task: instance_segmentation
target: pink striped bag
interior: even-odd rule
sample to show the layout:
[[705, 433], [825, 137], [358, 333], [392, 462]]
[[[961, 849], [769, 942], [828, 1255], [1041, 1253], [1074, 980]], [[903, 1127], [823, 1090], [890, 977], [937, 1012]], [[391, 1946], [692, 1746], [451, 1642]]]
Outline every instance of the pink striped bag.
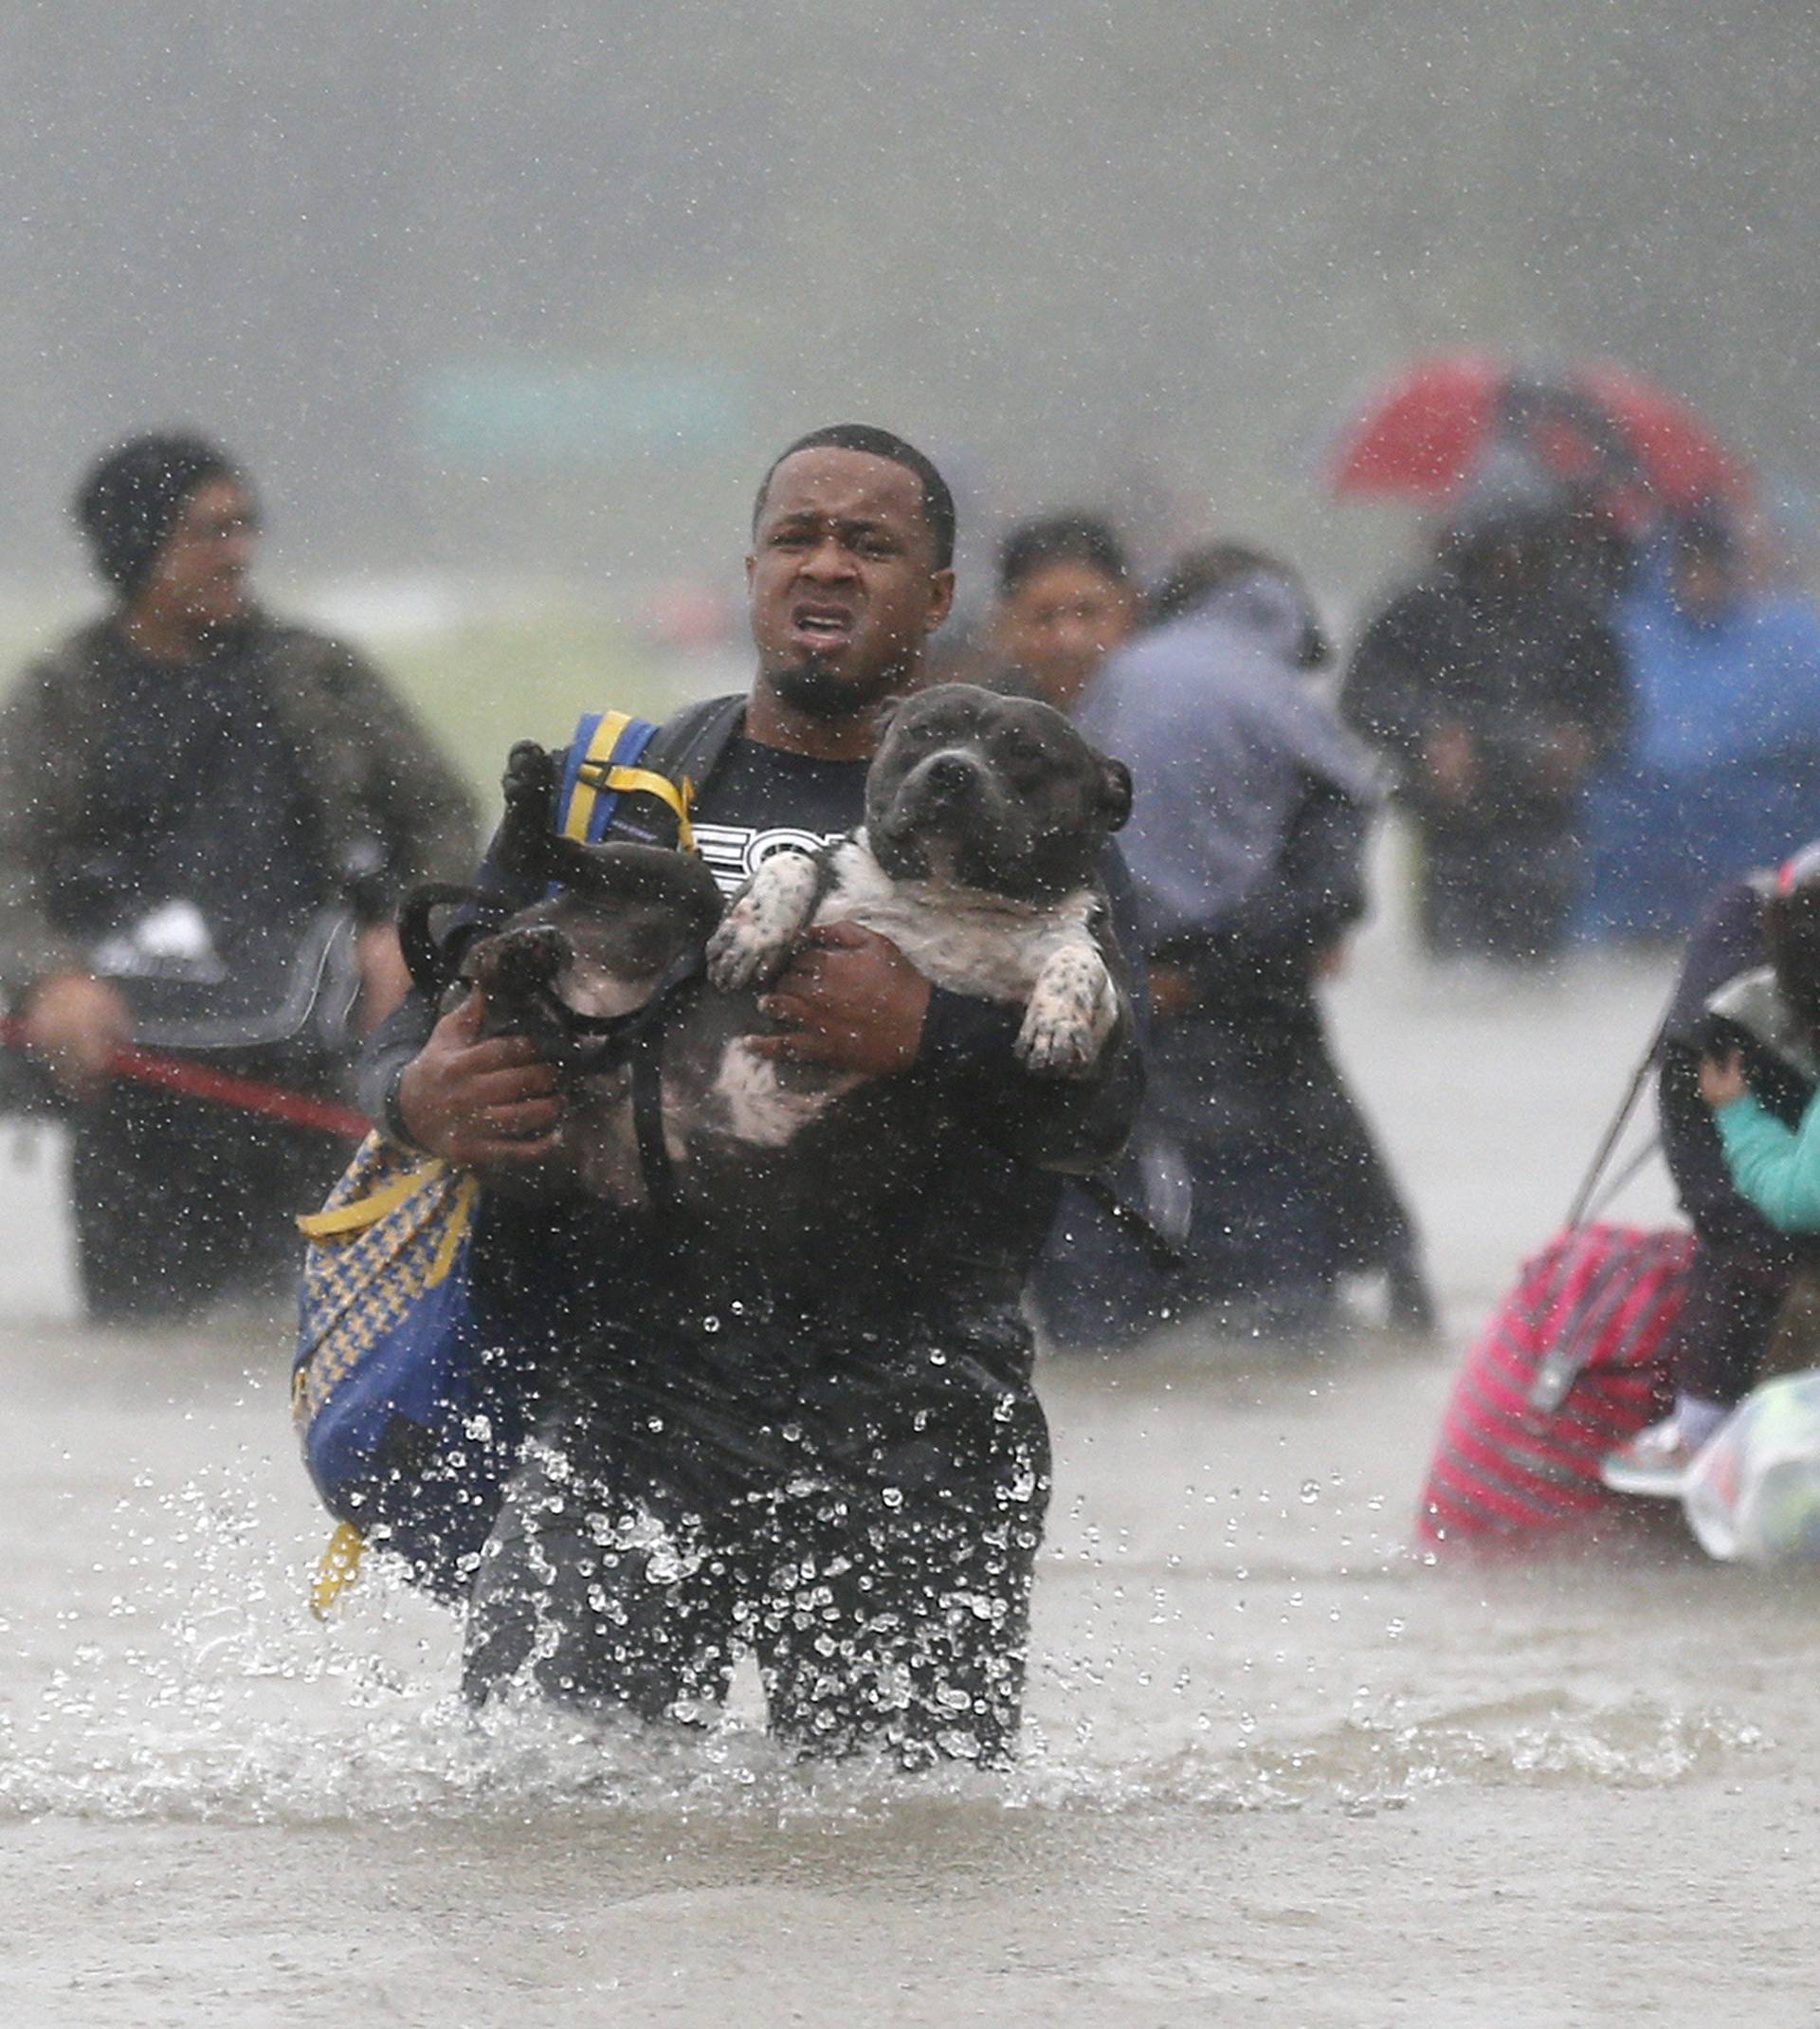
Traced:
[[1669, 1335], [1684, 1301], [1695, 1239], [1686, 1232], [1594, 1224], [1568, 1229], [1524, 1265], [1514, 1291], [1492, 1316], [1465, 1359], [1447, 1407], [1417, 1518], [1417, 1537], [1425, 1547], [1530, 1545], [1608, 1510], [1615, 1500], [1597, 1476], [1602, 1457], [1667, 1410], [1673, 1392], [1666, 1363]]

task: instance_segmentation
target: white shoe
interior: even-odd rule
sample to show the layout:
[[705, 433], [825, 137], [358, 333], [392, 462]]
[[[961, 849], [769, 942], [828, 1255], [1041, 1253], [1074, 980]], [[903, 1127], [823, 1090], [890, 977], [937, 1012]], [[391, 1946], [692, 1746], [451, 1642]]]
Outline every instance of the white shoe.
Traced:
[[1686, 1478], [1698, 1453], [1686, 1441], [1676, 1417], [1671, 1416], [1645, 1429], [1626, 1444], [1607, 1455], [1600, 1465], [1600, 1479], [1608, 1489], [1621, 1493], [1650, 1498], [1675, 1498], [1683, 1492]]

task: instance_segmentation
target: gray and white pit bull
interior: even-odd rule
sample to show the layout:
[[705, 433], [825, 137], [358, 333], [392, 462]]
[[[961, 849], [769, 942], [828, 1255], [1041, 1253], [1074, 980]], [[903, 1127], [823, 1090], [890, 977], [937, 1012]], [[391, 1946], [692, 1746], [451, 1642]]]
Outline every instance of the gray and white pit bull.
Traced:
[[[770, 857], [735, 900], [707, 945], [708, 977], [722, 993], [769, 987], [783, 969], [803, 933], [814, 924], [849, 922], [884, 935], [934, 986], [1026, 1008], [1015, 1053], [1033, 1072], [1082, 1076], [1095, 1064], [1118, 1020], [1118, 993], [1091, 924], [1103, 908], [1095, 868], [1107, 840], [1129, 817], [1133, 792], [1127, 768], [1096, 753], [1061, 713], [1038, 702], [955, 683], [935, 687], [895, 707], [866, 777], [865, 824], [815, 854], [791, 850]], [[761, 1146], [783, 1143], [859, 1079], [836, 1072], [810, 1088], [782, 1079], [774, 1060], [754, 1054], [739, 1039], [729, 1050], [718, 1087], [737, 1135]]]
[[908, 1102], [883, 1089], [913, 1084], [763, 1057], [750, 1044], [772, 1031], [757, 1004], [810, 926], [843, 921], [879, 931], [936, 987], [1025, 1008], [1015, 1052], [1033, 1073], [1063, 1078], [1087, 1074], [1117, 1027], [1119, 998], [1094, 926], [1104, 907], [1096, 869], [1103, 847], [1129, 816], [1133, 790], [1126, 767], [1097, 753], [1060, 712], [1041, 703], [952, 683], [918, 694], [894, 707], [867, 776], [864, 826], [817, 852], [782, 851], [768, 859], [708, 933], [715, 906], [705, 868], [690, 857], [616, 842], [592, 847], [552, 836], [548, 817], [554, 759], [527, 742], [513, 752], [500, 855], [519, 870], [564, 882], [561, 893], [513, 919], [471, 950], [463, 975], [487, 991], [492, 1027], [530, 1032], [560, 1064], [568, 1054], [576, 1071], [561, 1148], [547, 1179], [631, 1208], [650, 1201], [649, 1147], [639, 1148], [630, 1062], [590, 1063], [590, 1044], [557, 1033], [635, 1014], [705, 939], [706, 983], [668, 990], [659, 1023], [663, 1149], [681, 1202], [704, 1213], [737, 1201], [756, 1223], [771, 1224], [796, 1195], [781, 1172], [796, 1170], [807, 1192], [827, 1189], [830, 1176], [866, 1169], [914, 1121], [885, 1121]]

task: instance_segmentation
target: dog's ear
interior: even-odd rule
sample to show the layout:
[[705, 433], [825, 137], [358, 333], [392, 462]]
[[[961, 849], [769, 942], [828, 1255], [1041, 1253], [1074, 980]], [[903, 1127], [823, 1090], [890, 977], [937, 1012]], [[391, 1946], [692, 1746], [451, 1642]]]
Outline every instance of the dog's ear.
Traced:
[[1134, 798], [1133, 779], [1129, 768], [1121, 761], [1102, 757], [1100, 761], [1101, 808], [1106, 813], [1109, 831], [1116, 832], [1124, 827], [1131, 815]]
[[876, 709], [873, 720], [873, 729], [877, 741], [883, 743], [896, 717], [907, 701], [903, 695], [894, 695], [883, 700]]
[[438, 1002], [457, 975], [457, 968], [451, 964], [445, 939], [436, 936], [431, 918], [436, 909], [449, 906], [484, 907], [488, 898], [476, 888], [444, 884], [422, 884], [410, 890], [402, 901], [397, 921], [401, 948], [413, 986], [433, 1003]]

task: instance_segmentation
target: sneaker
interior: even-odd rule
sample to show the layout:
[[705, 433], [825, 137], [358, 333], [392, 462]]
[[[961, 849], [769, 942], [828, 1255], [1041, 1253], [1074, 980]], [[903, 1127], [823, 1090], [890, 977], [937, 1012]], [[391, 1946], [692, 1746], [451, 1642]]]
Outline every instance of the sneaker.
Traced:
[[1603, 1458], [1599, 1475], [1607, 1489], [1625, 1494], [1653, 1498], [1679, 1497], [1698, 1453], [1684, 1438], [1677, 1418], [1671, 1416], [1641, 1431], [1636, 1436]]

